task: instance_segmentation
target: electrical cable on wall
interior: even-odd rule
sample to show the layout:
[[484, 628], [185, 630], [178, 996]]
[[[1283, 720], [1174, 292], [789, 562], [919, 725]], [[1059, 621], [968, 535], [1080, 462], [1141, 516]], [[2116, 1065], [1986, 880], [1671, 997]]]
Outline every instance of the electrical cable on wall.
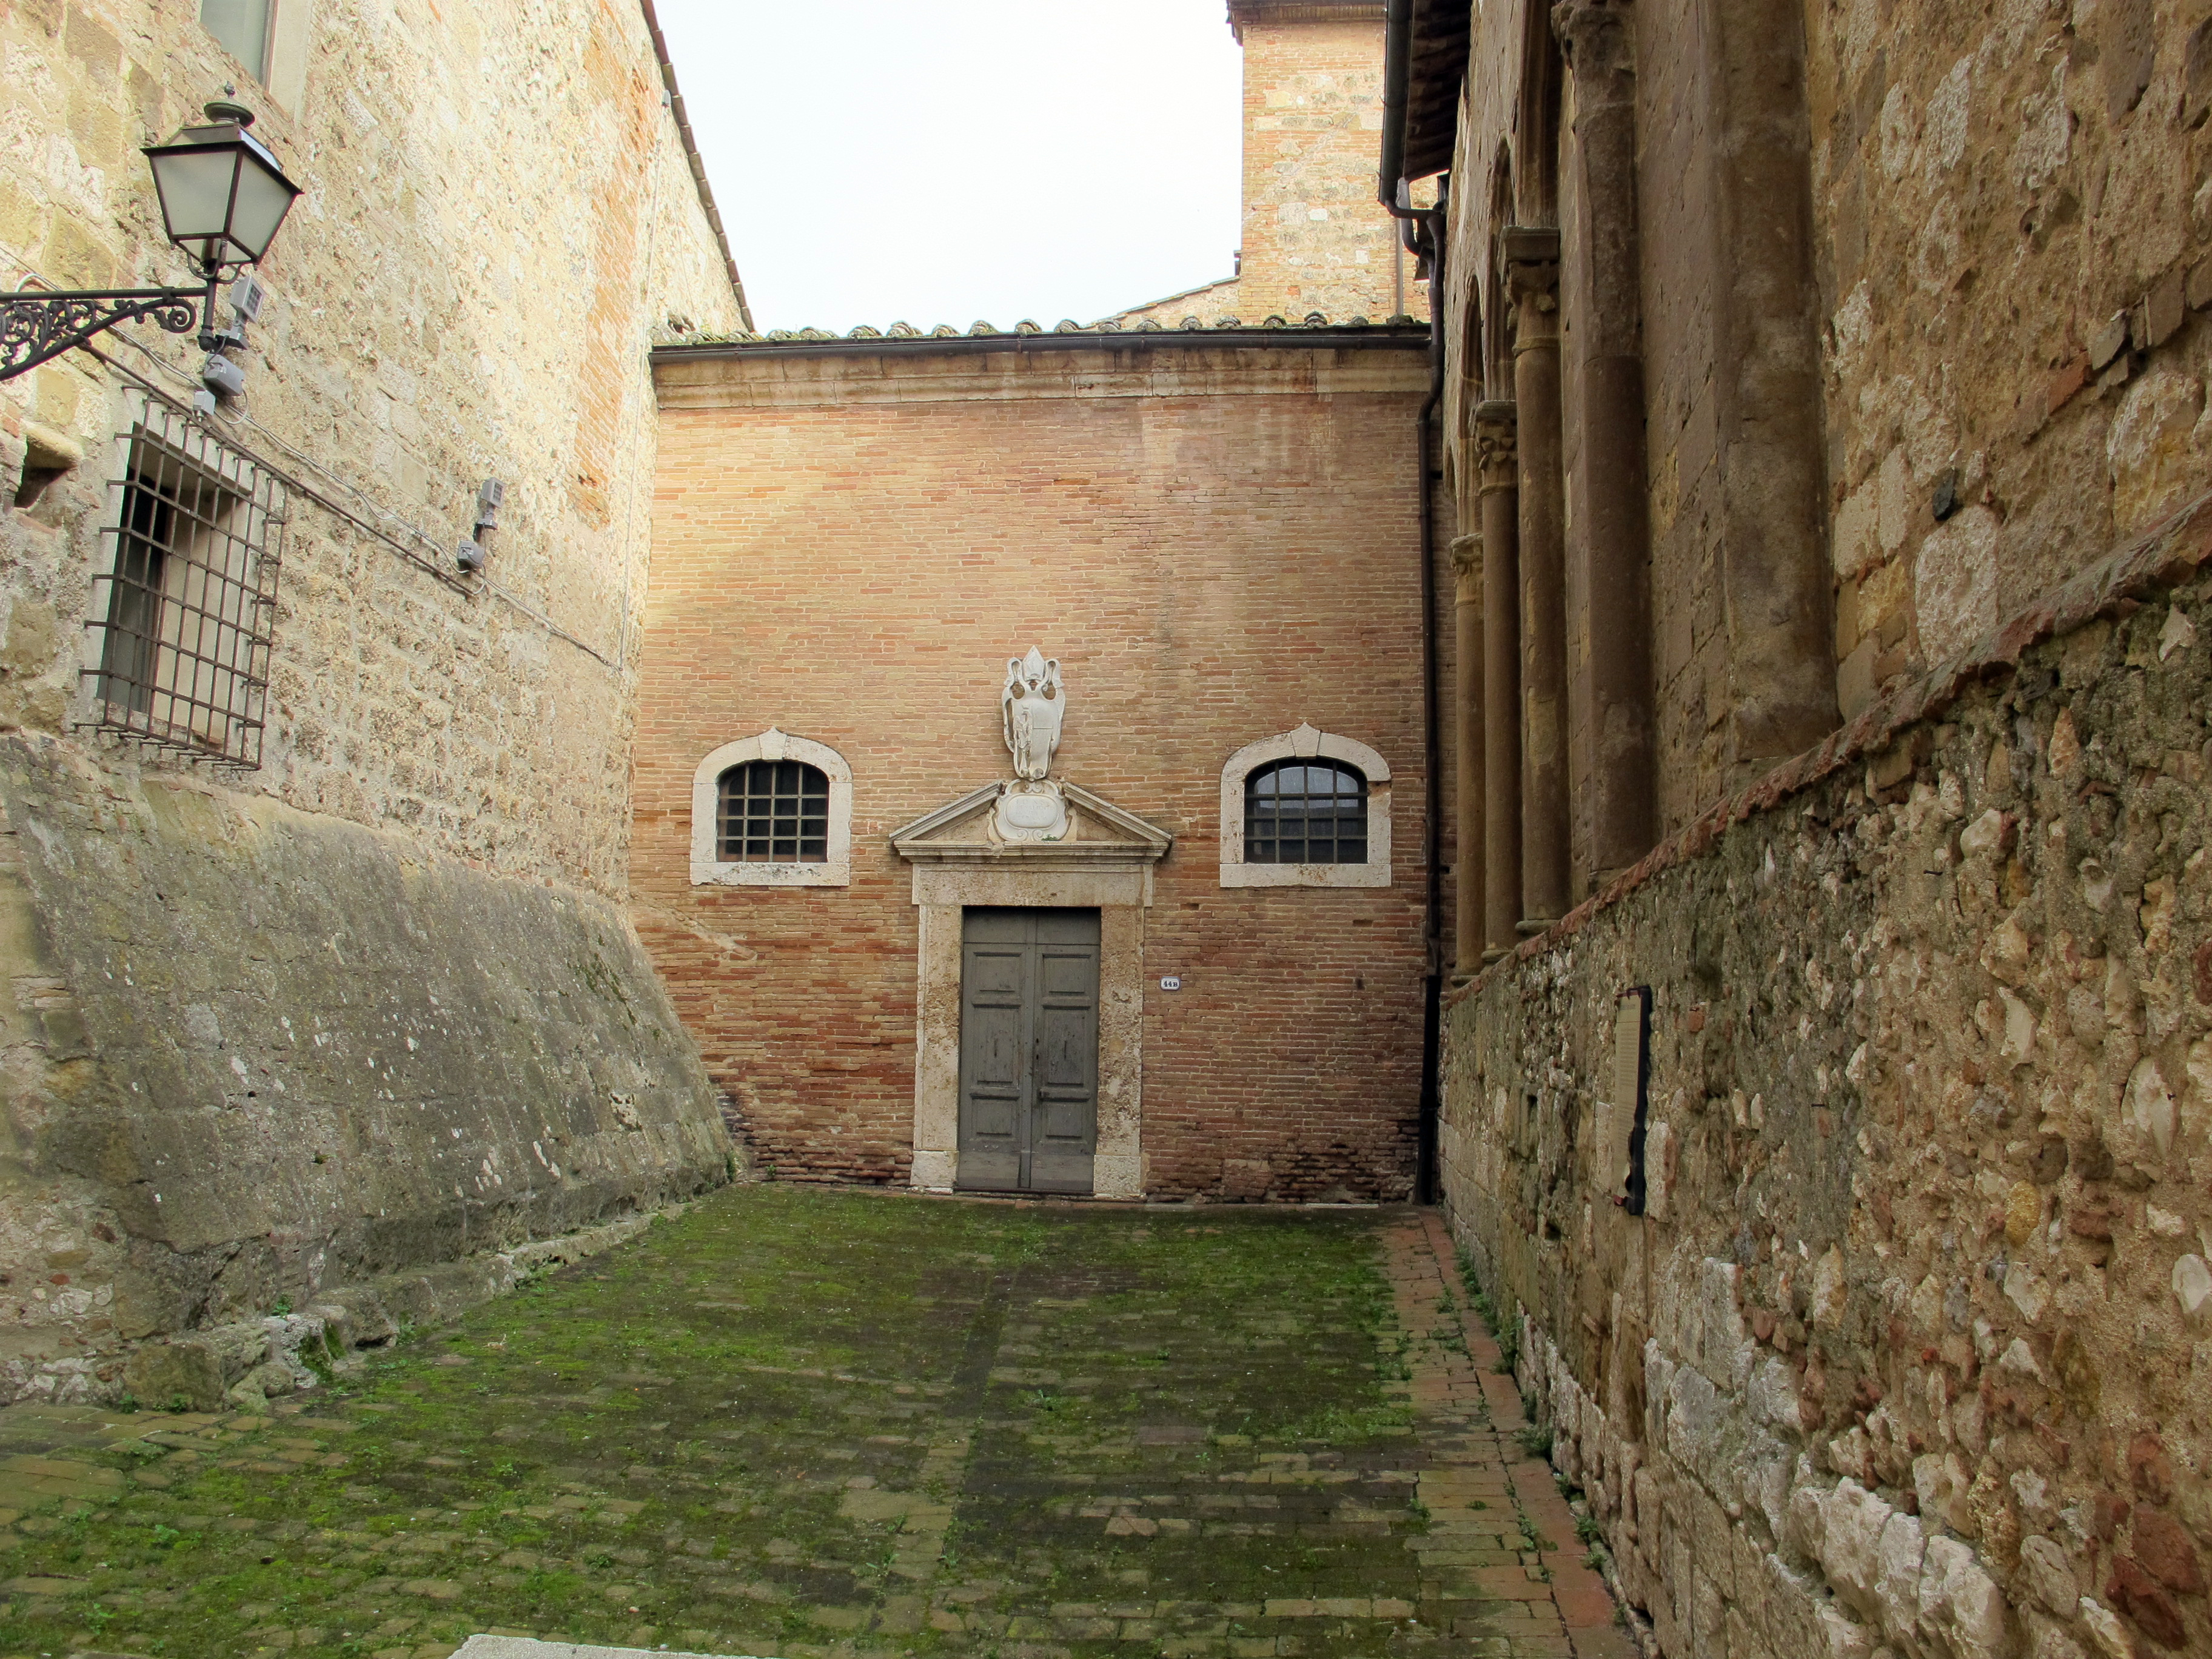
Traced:
[[[425, 556], [387, 531], [338, 505], [311, 483], [258, 454], [250, 458], [283, 479], [295, 491], [327, 512], [381, 542], [405, 561], [453, 591], [471, 597], [477, 590], [452, 576], [444, 569], [445, 545], [408, 520], [382, 507], [362, 488], [311, 458], [253, 419], [240, 411], [228, 417], [316, 475], [358, 500], [370, 512], [434, 552], [435, 558]], [[514, 592], [486, 578], [477, 586], [543, 629], [619, 674], [622, 663], [561, 626]], [[101, 363], [183, 413], [189, 410], [159, 385], [97, 348], [87, 344], [82, 349]], [[181, 386], [197, 386], [197, 380], [134, 337], [118, 335], [157, 368]], [[19, 255], [14, 261], [18, 269], [42, 284], [51, 280]]]

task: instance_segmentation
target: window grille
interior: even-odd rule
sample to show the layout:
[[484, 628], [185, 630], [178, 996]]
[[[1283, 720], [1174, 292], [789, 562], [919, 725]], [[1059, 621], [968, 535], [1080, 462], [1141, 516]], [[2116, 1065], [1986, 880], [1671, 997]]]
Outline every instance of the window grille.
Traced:
[[83, 670], [93, 690], [90, 724], [149, 744], [242, 769], [259, 766], [286, 495], [277, 479], [175, 411], [151, 403], [127, 441], [117, 520], [105, 530], [115, 538], [112, 568], [94, 578], [93, 606], [86, 625], [97, 633], [95, 665]]
[[718, 857], [726, 863], [821, 863], [828, 860], [829, 778], [823, 769], [802, 762], [757, 760], [737, 765], [722, 773], [719, 781]]
[[1340, 763], [1293, 759], [1256, 769], [1247, 781], [1245, 860], [1249, 863], [1325, 864], [1364, 864], [1367, 860], [1367, 781], [1357, 769]]

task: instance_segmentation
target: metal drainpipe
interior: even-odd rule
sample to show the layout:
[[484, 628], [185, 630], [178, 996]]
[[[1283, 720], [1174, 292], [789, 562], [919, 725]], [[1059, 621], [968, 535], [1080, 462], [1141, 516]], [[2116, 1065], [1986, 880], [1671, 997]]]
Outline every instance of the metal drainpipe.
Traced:
[[1412, 0], [1389, 0], [1387, 8], [1384, 80], [1382, 96], [1382, 133], [1378, 173], [1377, 198], [1382, 204], [1396, 214], [1402, 185], [1405, 112], [1410, 81], [1411, 24]]
[[1437, 619], [1432, 422], [1443, 396], [1445, 361], [1442, 303], [1445, 210], [1449, 180], [1440, 181], [1437, 206], [1421, 216], [1429, 248], [1431, 311], [1431, 387], [1417, 417], [1421, 595], [1425, 814], [1424, 1018], [1422, 1065], [1418, 1113], [1415, 1202], [1432, 1205], [1438, 1198], [1438, 1123], [1440, 1115], [1441, 927], [1441, 783], [1438, 763], [1440, 725], [1437, 640]]
[[1425, 766], [1425, 955], [1423, 1055], [1418, 1120], [1415, 1200], [1425, 1204], [1437, 1202], [1442, 963], [1441, 947], [1441, 792], [1437, 765], [1439, 715], [1437, 679], [1437, 618], [1431, 421], [1442, 398], [1444, 364], [1442, 309], [1444, 220], [1449, 179], [1440, 179], [1437, 206], [1426, 210], [1413, 208], [1404, 173], [1405, 119], [1410, 86], [1413, 0], [1388, 0], [1386, 29], [1382, 135], [1376, 199], [1400, 223], [1401, 246], [1419, 254], [1419, 235], [1427, 235], [1431, 305], [1431, 386], [1417, 419], [1419, 497]]

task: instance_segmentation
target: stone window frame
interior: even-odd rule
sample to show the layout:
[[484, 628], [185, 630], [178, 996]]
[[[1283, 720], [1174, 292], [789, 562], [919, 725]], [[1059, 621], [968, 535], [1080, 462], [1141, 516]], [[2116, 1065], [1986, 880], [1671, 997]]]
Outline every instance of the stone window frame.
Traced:
[[[823, 744], [785, 733], [772, 726], [761, 733], [726, 743], [707, 754], [695, 771], [691, 811], [690, 879], [693, 885], [792, 887], [850, 885], [853, 772], [843, 756]], [[817, 863], [725, 861], [719, 858], [718, 827], [719, 784], [722, 775], [738, 764], [763, 761], [798, 761], [818, 768], [829, 780], [829, 816], [824, 860]]]
[[[1303, 724], [1293, 730], [1249, 744], [1231, 755], [1221, 773], [1219, 884], [1224, 888], [1286, 887], [1344, 888], [1388, 888], [1392, 884], [1390, 794], [1392, 773], [1383, 756], [1365, 744]], [[1244, 861], [1246, 788], [1250, 773], [1273, 762], [1319, 757], [1356, 768], [1367, 780], [1367, 862], [1358, 864], [1261, 864]]]

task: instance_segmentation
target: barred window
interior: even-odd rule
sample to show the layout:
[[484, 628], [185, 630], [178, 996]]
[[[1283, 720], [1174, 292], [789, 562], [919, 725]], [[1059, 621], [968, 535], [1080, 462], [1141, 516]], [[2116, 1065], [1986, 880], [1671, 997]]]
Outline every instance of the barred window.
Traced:
[[91, 723], [145, 743], [244, 769], [260, 763], [285, 494], [276, 478], [175, 412], [151, 404], [128, 441], [117, 520], [106, 528], [116, 538], [112, 568], [94, 579], [94, 605], [86, 625], [98, 632], [96, 665], [85, 669], [93, 693]]
[[727, 769], [719, 779], [718, 858], [727, 863], [823, 863], [828, 860], [830, 779], [822, 769], [795, 760], [754, 760]]
[[1260, 768], [1249, 775], [1246, 789], [1245, 862], [1254, 864], [1364, 864], [1367, 860], [1367, 781], [1351, 766], [1322, 761], [1293, 759]]

